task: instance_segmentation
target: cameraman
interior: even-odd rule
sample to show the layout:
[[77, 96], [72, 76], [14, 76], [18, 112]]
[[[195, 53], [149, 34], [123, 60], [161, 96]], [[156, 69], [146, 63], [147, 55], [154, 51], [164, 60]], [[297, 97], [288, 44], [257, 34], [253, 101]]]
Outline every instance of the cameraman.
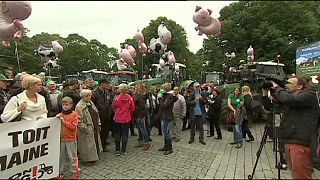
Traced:
[[312, 179], [314, 170], [311, 160], [311, 150], [310, 145], [312, 133], [316, 125], [316, 122], [319, 116], [320, 111], [317, 99], [317, 96], [315, 91], [311, 89], [307, 88], [307, 84], [304, 78], [297, 76], [288, 79], [286, 86], [286, 90], [282, 88], [276, 83], [272, 82], [276, 97], [283, 103], [285, 107], [282, 119], [280, 126], [279, 138], [284, 142], [285, 146], [285, 152], [286, 160], [292, 172], [292, 179]]

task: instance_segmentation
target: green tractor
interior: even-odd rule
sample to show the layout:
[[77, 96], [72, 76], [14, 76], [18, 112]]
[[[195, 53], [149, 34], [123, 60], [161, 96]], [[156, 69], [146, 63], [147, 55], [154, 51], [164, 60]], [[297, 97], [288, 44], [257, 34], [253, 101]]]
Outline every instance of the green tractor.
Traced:
[[[271, 61], [266, 62], [254, 62], [250, 64], [246, 64], [242, 65], [241, 69], [235, 69], [230, 72], [225, 72], [224, 75], [225, 80], [222, 84], [216, 87], [221, 93], [221, 98], [223, 99], [223, 103], [220, 120], [221, 120], [222, 124], [226, 124], [226, 116], [229, 108], [227, 104], [227, 98], [229, 94], [233, 93], [234, 88], [239, 87], [246, 85], [250, 87], [254, 100], [256, 100], [262, 104], [262, 87], [264, 82], [270, 77], [276, 75], [285, 78], [287, 77], [284, 73], [283, 68], [285, 65], [280, 63], [276, 63]], [[264, 120], [266, 119], [266, 115], [262, 108], [258, 108], [255, 112], [255, 121]]]
[[139, 83], [145, 83], [147, 87], [154, 86], [159, 88], [162, 84], [167, 83], [171, 83], [175, 86], [179, 86], [185, 82], [186, 78], [186, 66], [183, 64], [179, 63], [175, 63], [175, 66], [174, 66], [167, 64], [163, 67], [160, 66], [160, 64], [152, 64], [151, 69], [150, 67], [149, 73], [146, 74], [146, 79], [139, 80], [129, 83], [129, 86], [132, 87]]

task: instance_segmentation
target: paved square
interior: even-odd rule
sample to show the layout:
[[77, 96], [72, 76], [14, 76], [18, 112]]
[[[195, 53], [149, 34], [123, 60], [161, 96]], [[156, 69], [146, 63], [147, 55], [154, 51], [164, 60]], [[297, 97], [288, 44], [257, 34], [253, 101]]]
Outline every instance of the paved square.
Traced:
[[[196, 135], [196, 140], [193, 144], [188, 144], [190, 130], [182, 131], [182, 140], [179, 142], [173, 142], [173, 149], [174, 153], [165, 156], [156, 149], [163, 147], [163, 137], [156, 134], [157, 129], [153, 129], [152, 142], [152, 146], [146, 153], [140, 148], [133, 148], [137, 141], [137, 136], [129, 136], [128, 149], [128, 154], [123, 156], [116, 156], [113, 138], [109, 139], [111, 152], [102, 152], [99, 160], [95, 166], [81, 166], [82, 171], [81, 175], [81, 179], [198, 179], [247, 179], [247, 177], [252, 171], [256, 158], [256, 153], [259, 148], [264, 129], [264, 123], [252, 124], [251, 129], [256, 141], [249, 142], [245, 142], [242, 148], [238, 149], [228, 143], [233, 141], [233, 133], [228, 131], [222, 126], [223, 140], [217, 140], [210, 137], [205, 137], [206, 146], [201, 144], [197, 141], [198, 133]], [[254, 179], [278, 179], [278, 171], [275, 167], [275, 154], [272, 149], [274, 144], [268, 141], [264, 147], [256, 169]], [[281, 179], [291, 179], [290, 170], [281, 171]], [[203, 127], [207, 130], [207, 124]]]

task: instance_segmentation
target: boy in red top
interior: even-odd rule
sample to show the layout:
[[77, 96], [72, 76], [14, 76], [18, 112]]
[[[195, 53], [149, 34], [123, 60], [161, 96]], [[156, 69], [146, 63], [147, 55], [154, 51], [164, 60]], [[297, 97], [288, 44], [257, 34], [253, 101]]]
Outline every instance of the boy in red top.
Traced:
[[62, 112], [57, 115], [57, 116], [61, 121], [61, 136], [60, 151], [59, 174], [59, 179], [62, 179], [67, 169], [65, 169], [65, 162], [67, 158], [70, 164], [69, 169], [72, 173], [74, 177], [74, 178], [78, 179], [80, 176], [80, 170], [78, 162], [77, 151], [77, 143], [78, 123], [79, 117], [78, 113], [73, 110], [73, 99], [67, 96], [62, 99]]

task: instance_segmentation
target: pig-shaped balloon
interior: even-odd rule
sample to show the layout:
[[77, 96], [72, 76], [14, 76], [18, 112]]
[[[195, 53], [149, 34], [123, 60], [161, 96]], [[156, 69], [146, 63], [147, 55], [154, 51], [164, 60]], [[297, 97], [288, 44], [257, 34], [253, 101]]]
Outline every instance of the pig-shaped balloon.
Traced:
[[161, 23], [158, 27], [158, 33], [160, 40], [162, 44], [166, 45], [170, 43], [172, 37], [171, 33], [164, 24], [165, 23]]
[[148, 50], [147, 45], [143, 42], [141, 43], [139, 43], [138, 48], [139, 52], [145, 54], [149, 51]]
[[63, 51], [63, 47], [57, 42], [59, 41], [52, 41], [52, 47], [53, 51], [57, 54], [61, 54]]
[[131, 45], [129, 45], [126, 47], [130, 53], [131, 57], [134, 59], [137, 55], [135, 48]]
[[198, 24], [197, 28], [196, 26], [194, 30], [199, 31], [198, 34], [199, 35], [205, 34], [209, 37], [210, 36], [216, 37], [220, 35], [221, 34], [220, 29], [221, 31], [221, 24], [219, 20], [210, 16], [212, 13], [212, 11], [210, 10], [205, 10], [199, 6], [197, 6], [196, 9], [196, 11], [193, 17], [194, 22]]
[[136, 34], [135, 33], [135, 38], [139, 43], [144, 42], [144, 37], [141, 31], [138, 30]]
[[120, 53], [119, 54], [120, 58], [124, 60], [129, 66], [135, 65], [134, 60], [131, 55], [128, 49], [121, 49]]
[[20, 40], [23, 36], [24, 32], [24, 27], [21, 21], [27, 19], [30, 15], [32, 10], [31, 5], [29, 2], [25, 1], [3, 1], [1, 2], [0, 23], [0, 38], [2, 39], [2, 43], [5, 47], [9, 47], [10, 45], [10, 41], [12, 40], [16, 40], [16, 41]]
[[153, 52], [154, 52], [158, 53], [163, 54], [165, 50], [167, 47], [167, 45], [162, 44], [160, 40], [160, 38], [154, 39], [156, 38], [152, 38], [150, 41], [150, 44], [149, 49]]
[[196, 6], [195, 13], [193, 16], [193, 21], [197, 24], [203, 26], [208, 26], [210, 24], [212, 11], [209, 9], [203, 9], [202, 7], [198, 6]]

